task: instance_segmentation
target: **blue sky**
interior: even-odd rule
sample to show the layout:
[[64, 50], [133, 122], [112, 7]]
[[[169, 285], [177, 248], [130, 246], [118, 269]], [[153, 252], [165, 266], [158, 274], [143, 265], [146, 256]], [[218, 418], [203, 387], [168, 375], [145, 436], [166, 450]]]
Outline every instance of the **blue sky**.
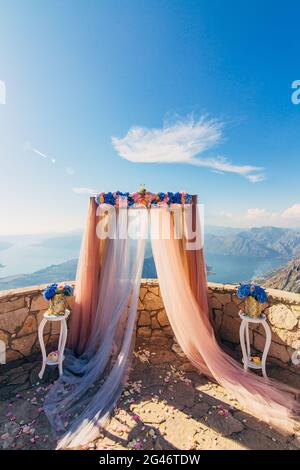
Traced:
[[[2, 0], [0, 4], [0, 79], [6, 85], [6, 104], [0, 104], [0, 164], [1, 174], [0, 197], [0, 233], [22, 233], [72, 230], [84, 225], [88, 194], [84, 190], [136, 190], [142, 182], [152, 191], [182, 189], [199, 195], [199, 201], [205, 204], [206, 222], [232, 226], [265, 225], [300, 226], [299, 172], [300, 168], [300, 105], [291, 104], [292, 82], [300, 79], [299, 34], [300, 2], [197, 0], [182, 0], [38, 1]], [[254, 183], [248, 175], [258, 175]]]

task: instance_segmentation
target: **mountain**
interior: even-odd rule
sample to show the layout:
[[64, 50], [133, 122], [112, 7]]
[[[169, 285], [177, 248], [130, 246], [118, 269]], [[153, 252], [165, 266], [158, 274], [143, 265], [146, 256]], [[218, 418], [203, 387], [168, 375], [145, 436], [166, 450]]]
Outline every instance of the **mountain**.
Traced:
[[243, 231], [245, 229], [240, 228], [230, 227], [226, 227], [208, 224], [205, 224], [204, 230], [206, 234], [210, 234], [214, 235], [221, 236], [235, 235]]
[[4, 277], [0, 278], [0, 290], [3, 290], [15, 288], [42, 284], [45, 283], [58, 282], [68, 280], [74, 280], [76, 275], [77, 259], [73, 259], [63, 263], [55, 265], [51, 265], [45, 268], [30, 274], [22, 274], [11, 276]]
[[[240, 279], [251, 279], [256, 275], [263, 275], [281, 264], [285, 264], [288, 260], [300, 257], [300, 230], [289, 229], [274, 227], [263, 227], [246, 229], [206, 225], [205, 230], [205, 251], [209, 265], [207, 269], [209, 275], [214, 275], [215, 282], [236, 282]], [[78, 230], [62, 234], [50, 234], [7, 237], [0, 237], [0, 263], [0, 272], [3, 276], [0, 280], [0, 290], [27, 286], [75, 278], [77, 259], [79, 254], [82, 232]], [[145, 260], [143, 270], [143, 277], [157, 277], [151, 249], [151, 244], [148, 239], [145, 249]]]
[[[51, 265], [43, 269], [30, 274], [22, 274], [0, 278], [0, 291], [10, 289], [35, 285], [47, 283], [64, 281], [69, 280], [74, 280], [76, 276], [77, 259], [73, 259], [56, 265]], [[153, 257], [148, 255], [144, 261], [142, 276], [144, 278], [157, 278], [157, 274]], [[207, 266], [207, 271], [209, 275], [213, 271], [211, 267]]]
[[71, 247], [79, 251], [83, 235], [82, 231], [73, 231], [75, 232], [70, 232], [63, 234], [53, 235], [49, 237], [40, 239], [32, 243], [31, 246], [42, 247], [49, 249], [54, 249], [63, 250]]
[[278, 269], [265, 276], [260, 280], [262, 284], [266, 287], [278, 289], [285, 290], [293, 292], [300, 293], [300, 257], [291, 260], [286, 264]]
[[239, 256], [256, 257], [260, 258], [275, 257], [286, 259], [300, 256], [300, 231], [296, 230], [274, 227], [257, 227], [239, 231], [220, 232], [220, 234], [205, 232], [205, 250], [207, 253], [223, 255]]

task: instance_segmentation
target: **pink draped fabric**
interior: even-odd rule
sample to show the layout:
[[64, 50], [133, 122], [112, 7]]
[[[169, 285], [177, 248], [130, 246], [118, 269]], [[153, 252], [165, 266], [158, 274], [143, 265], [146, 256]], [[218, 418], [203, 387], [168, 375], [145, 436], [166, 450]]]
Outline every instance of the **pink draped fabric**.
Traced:
[[[296, 423], [294, 418], [300, 414], [300, 405], [296, 398], [298, 391], [275, 381], [257, 376], [250, 372], [244, 370], [242, 366], [222, 350], [216, 340], [212, 326], [209, 319], [209, 312], [206, 291], [207, 287], [203, 250], [185, 250], [183, 245], [184, 241], [176, 240], [172, 235], [170, 239], [152, 239], [152, 248], [159, 281], [160, 288], [168, 317], [178, 342], [189, 360], [203, 373], [213, 378], [224, 387], [254, 414], [280, 430], [292, 432]], [[162, 218], [169, 218], [166, 209], [160, 209]]]
[[96, 215], [97, 205], [94, 198], [90, 198], [88, 210], [86, 227], [78, 263], [75, 288], [75, 300], [72, 312], [72, 320], [71, 318], [68, 346], [76, 353], [82, 353], [87, 345], [91, 330], [94, 316], [97, 305], [99, 293], [99, 283], [105, 242], [98, 239], [96, 232], [96, 227], [98, 219]]
[[[79, 267], [75, 309], [71, 321], [71, 348], [65, 351], [64, 373], [55, 383], [46, 397], [44, 409], [59, 438], [58, 448], [73, 447], [91, 442], [99, 435], [99, 431], [105, 424], [110, 412], [119, 399], [127, 379], [134, 345], [137, 307], [144, 256], [145, 241], [148, 225], [148, 215], [145, 209], [128, 211], [129, 216], [136, 221], [140, 236], [136, 239], [120, 238], [107, 240], [102, 251], [102, 242], [96, 238], [96, 213], [93, 201], [91, 201], [87, 231], [83, 243]], [[117, 226], [121, 233], [126, 233], [126, 220], [117, 212]], [[114, 222], [114, 213], [104, 218], [109, 223]]]
[[[89, 206], [88, 219], [77, 272], [75, 303], [71, 318], [69, 347], [64, 364], [64, 373], [53, 386], [46, 398], [45, 411], [50, 421], [60, 436], [58, 448], [72, 447], [87, 443], [96, 438], [117, 401], [126, 382], [132, 354], [138, 298], [144, 255], [144, 249], [148, 228], [148, 209], [128, 209], [128, 214], [135, 223], [137, 238], [120, 238], [102, 240], [98, 238], [96, 231], [98, 220], [96, 202], [91, 198]], [[280, 429], [291, 431], [295, 423], [293, 417], [300, 412], [300, 405], [295, 399], [296, 391], [285, 385], [256, 376], [249, 372], [245, 372], [241, 365], [224, 352], [217, 343], [209, 316], [206, 275], [203, 249], [198, 247], [187, 250], [186, 242], [192, 238], [191, 212], [180, 206], [181, 222], [186, 234], [185, 239], [176, 239], [174, 216], [167, 208], [150, 209], [152, 248], [164, 304], [177, 340], [188, 358], [202, 372], [220, 383], [254, 414]], [[104, 221], [110, 222], [116, 219], [118, 233], [126, 234], [127, 224], [123, 216], [119, 212], [108, 214]], [[159, 230], [159, 222], [165, 228], [169, 226], [171, 237], [155, 236]], [[194, 228], [199, 237], [200, 227], [194, 200], [193, 214]]]

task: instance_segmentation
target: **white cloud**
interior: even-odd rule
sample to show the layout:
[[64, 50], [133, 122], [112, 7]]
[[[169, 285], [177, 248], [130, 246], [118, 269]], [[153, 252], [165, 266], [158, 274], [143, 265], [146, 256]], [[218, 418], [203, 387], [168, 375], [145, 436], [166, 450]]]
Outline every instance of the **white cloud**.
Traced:
[[37, 149], [35, 148], [32, 149], [34, 153], [35, 153], [43, 158], [46, 158], [44, 159], [48, 158], [48, 156]]
[[246, 224], [255, 225], [283, 225], [282, 220], [282, 214], [280, 213], [275, 212], [271, 212], [267, 210], [264, 208], [249, 208], [246, 213], [244, 217]]
[[265, 210], [267, 209], [257, 208], [249, 208], [247, 211], [246, 215], [246, 219], [255, 219], [268, 216], [271, 215]]
[[[39, 156], [45, 159], [46, 159], [50, 158], [44, 153], [35, 148], [32, 148], [32, 151]], [[52, 158], [50, 159], [51, 163], [55, 164], [56, 163], [56, 159]], [[30, 149], [30, 143], [26, 143], [25, 145], [26, 147], [24, 148]]]
[[265, 175], [263, 174], [249, 174], [251, 175], [247, 175], [248, 180], [253, 183], [260, 182], [265, 180]]
[[212, 119], [201, 118], [197, 120], [193, 118], [179, 121], [172, 125], [165, 125], [161, 128], [155, 128], [151, 129], [135, 126], [131, 128], [123, 138], [112, 137], [112, 144], [121, 157], [129, 161], [137, 163], [186, 163], [208, 168], [214, 171], [239, 174], [254, 183], [264, 179], [262, 172], [264, 168], [248, 165], [236, 165], [232, 163], [227, 159], [219, 156], [211, 157], [203, 157], [200, 155], [221, 143], [223, 137], [222, 134], [223, 123]]
[[249, 208], [246, 213], [244, 217], [245, 222], [252, 225], [264, 225], [287, 226], [299, 226], [300, 212], [300, 204], [295, 204], [290, 207], [280, 212], [273, 212], [269, 211], [264, 208]]
[[73, 192], [79, 194], [83, 194], [94, 195], [98, 192], [96, 190], [91, 188], [85, 187], [76, 187], [72, 188]]
[[282, 214], [282, 217], [286, 219], [299, 219], [300, 217], [300, 205], [299, 203], [295, 203], [297, 204], [294, 204], [290, 207], [285, 210]]
[[300, 203], [296, 203], [285, 209], [279, 212], [273, 212], [265, 208], [253, 207], [255, 208], [248, 208], [246, 211], [242, 212], [231, 211], [229, 207], [219, 211], [216, 215], [212, 213], [208, 215], [208, 223], [214, 224], [229, 225], [235, 227], [271, 226], [288, 227], [300, 228]]
[[225, 211], [221, 211], [219, 215], [221, 218], [232, 219], [233, 217], [233, 213], [231, 212]]

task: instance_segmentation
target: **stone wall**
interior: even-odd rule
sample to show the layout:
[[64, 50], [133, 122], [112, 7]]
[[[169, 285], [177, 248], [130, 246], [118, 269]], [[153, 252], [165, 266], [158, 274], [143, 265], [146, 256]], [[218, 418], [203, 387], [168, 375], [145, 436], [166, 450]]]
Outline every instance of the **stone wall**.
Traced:
[[[7, 349], [7, 362], [27, 357], [39, 350], [37, 331], [38, 324], [48, 306], [42, 295], [45, 286], [40, 286], [15, 290], [0, 292], [0, 339], [5, 342]], [[291, 369], [300, 371], [291, 362], [291, 357], [295, 349], [300, 349], [300, 295], [276, 290], [269, 289], [270, 303], [265, 312], [272, 330], [272, 342], [268, 358], [272, 362]], [[166, 315], [157, 280], [148, 279], [143, 281], [140, 291], [138, 310], [137, 335], [145, 341], [155, 341], [163, 346], [167, 344], [179, 353], [180, 349], [174, 340], [173, 333]], [[238, 354], [240, 350], [239, 339], [239, 330], [240, 320], [238, 313], [241, 301], [236, 297], [236, 286], [209, 283], [209, 292], [210, 314], [217, 334], [222, 341], [228, 345]], [[251, 325], [250, 338], [254, 352], [263, 350], [264, 344], [264, 332], [262, 326]], [[45, 343], [50, 347], [57, 339], [59, 322], [48, 322], [45, 331]], [[72, 308], [73, 297], [68, 304]]]
[[[24, 358], [40, 350], [37, 334], [38, 326], [48, 306], [48, 302], [44, 299], [42, 293], [45, 287], [45, 285], [5, 291], [0, 292], [0, 338], [6, 345], [6, 362]], [[57, 340], [59, 328], [59, 322], [47, 322], [44, 331], [44, 337], [45, 345], [49, 346]], [[73, 299], [71, 297], [69, 305], [71, 309]]]
[[[272, 341], [268, 356], [268, 360], [273, 363], [282, 366], [290, 368], [291, 370], [300, 372], [299, 367], [294, 366], [291, 361], [291, 357], [295, 350], [300, 349], [300, 295], [284, 291], [272, 289], [268, 289], [268, 305], [263, 311], [267, 317], [272, 333]], [[236, 286], [209, 283], [209, 300], [212, 320], [215, 326], [215, 330], [221, 340], [237, 351], [240, 351], [239, 336], [239, 327], [241, 322], [238, 313], [243, 304], [236, 294]], [[265, 340], [264, 329], [262, 325], [249, 324], [250, 334], [250, 339], [253, 353], [262, 352], [265, 344]]]

